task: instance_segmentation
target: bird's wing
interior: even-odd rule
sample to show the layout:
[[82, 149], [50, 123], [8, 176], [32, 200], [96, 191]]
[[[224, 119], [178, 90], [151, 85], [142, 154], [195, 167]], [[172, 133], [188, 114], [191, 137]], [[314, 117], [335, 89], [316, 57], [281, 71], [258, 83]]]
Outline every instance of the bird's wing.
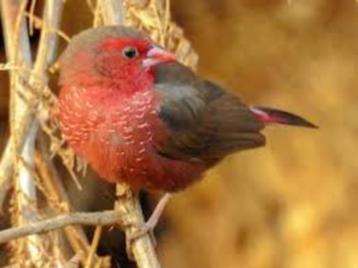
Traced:
[[159, 93], [162, 99], [160, 107], [159, 116], [165, 123], [170, 132], [165, 143], [157, 146], [157, 149], [160, 154], [173, 159], [181, 159], [197, 161], [216, 161], [233, 152], [245, 149], [252, 148], [264, 145], [266, 139], [259, 132], [263, 127], [263, 125], [240, 99], [226, 92], [218, 86], [210, 82], [199, 79], [191, 70], [184, 66], [176, 63], [158, 65], [155, 70], [155, 88]]

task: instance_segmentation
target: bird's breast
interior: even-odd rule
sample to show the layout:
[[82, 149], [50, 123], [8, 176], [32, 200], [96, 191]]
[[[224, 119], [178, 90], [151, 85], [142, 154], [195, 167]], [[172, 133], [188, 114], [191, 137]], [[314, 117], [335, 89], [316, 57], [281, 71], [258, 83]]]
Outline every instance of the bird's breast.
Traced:
[[110, 96], [96, 95], [78, 89], [72, 92], [66, 89], [60, 93], [59, 104], [59, 119], [61, 128], [65, 138], [78, 155], [87, 161], [100, 177], [110, 182], [126, 182], [134, 188], [147, 188], [163, 190], [176, 190], [181, 189], [200, 176], [205, 166], [169, 159], [159, 155], [155, 147], [159, 144], [164, 144], [169, 134], [164, 122], [158, 117], [160, 98], [152, 89], [138, 92], [129, 97], [114, 94]]
[[[96, 95], [94, 91], [90, 92], [80, 88], [66, 88], [61, 90], [59, 101], [59, 118], [61, 129], [66, 139], [74, 150], [83, 158], [89, 162], [99, 175], [109, 181], [117, 181], [128, 176], [136, 177], [145, 176], [148, 168], [152, 163], [154, 133], [156, 129], [161, 128], [161, 123], [157, 115], [158, 100], [153, 91], [147, 90], [136, 93], [129, 97], [114, 93], [107, 96], [100, 94]], [[161, 135], [156, 135], [156, 139], [160, 138]]]

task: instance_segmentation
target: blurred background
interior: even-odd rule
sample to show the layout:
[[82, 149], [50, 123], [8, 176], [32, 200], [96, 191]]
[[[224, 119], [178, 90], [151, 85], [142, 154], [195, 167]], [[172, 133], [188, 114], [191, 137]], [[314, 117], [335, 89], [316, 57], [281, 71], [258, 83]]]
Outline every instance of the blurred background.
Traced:
[[[178, 268], [216, 267], [235, 268], [358, 268], [358, 215], [355, 208], [358, 201], [358, 162], [355, 154], [358, 149], [358, 78], [358, 3], [353, 0], [180, 0], [171, 0], [172, 17], [182, 28], [199, 56], [198, 72], [207, 78], [218, 82], [249, 103], [276, 107], [300, 114], [320, 126], [320, 130], [311, 130], [278, 126], [265, 129], [268, 143], [266, 147], [233, 155], [209, 172], [203, 181], [176, 195], [169, 204], [158, 228], [158, 251], [163, 267]], [[77, 12], [87, 8], [84, 1], [67, 1], [63, 29], [70, 36], [91, 25], [92, 17], [90, 12]], [[111, 207], [112, 203], [105, 198], [99, 199], [100, 192], [97, 179], [87, 179], [85, 183], [88, 189], [80, 198], [77, 189], [72, 189], [73, 203], [80, 210], [95, 210]], [[103, 239], [99, 250], [105, 254], [118, 255], [118, 240], [111, 241]], [[2, 120], [6, 120], [7, 90], [2, 90], [0, 97], [0, 112]], [[149, 194], [142, 198], [148, 215], [155, 203]], [[123, 268], [132, 266], [119, 256], [117, 262]], [[114, 237], [112, 230], [108, 236]]]
[[210, 171], [202, 182], [175, 197], [167, 208], [168, 231], [160, 237], [159, 251], [164, 267], [179, 268], [185, 267], [266, 268], [343, 268], [358, 267], [358, 218], [356, 211], [358, 196], [358, 161], [355, 154], [358, 149], [358, 3], [353, 0], [270, 0], [172, 0], [172, 11], [176, 22], [183, 27], [187, 37], [199, 55], [199, 73], [222, 84], [239, 95], [249, 103], [270, 105], [301, 114], [320, 126], [319, 131], [281, 127], [270, 127], [265, 132], [268, 142], [265, 148], [237, 154], [227, 158], [216, 168]]

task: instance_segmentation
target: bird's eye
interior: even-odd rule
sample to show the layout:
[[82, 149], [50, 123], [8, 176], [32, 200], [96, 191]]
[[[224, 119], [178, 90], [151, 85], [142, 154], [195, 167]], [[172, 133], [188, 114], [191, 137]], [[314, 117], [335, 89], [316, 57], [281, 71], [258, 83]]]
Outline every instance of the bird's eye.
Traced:
[[139, 54], [138, 50], [134, 47], [126, 47], [122, 50], [122, 54], [125, 59], [132, 59], [136, 58]]

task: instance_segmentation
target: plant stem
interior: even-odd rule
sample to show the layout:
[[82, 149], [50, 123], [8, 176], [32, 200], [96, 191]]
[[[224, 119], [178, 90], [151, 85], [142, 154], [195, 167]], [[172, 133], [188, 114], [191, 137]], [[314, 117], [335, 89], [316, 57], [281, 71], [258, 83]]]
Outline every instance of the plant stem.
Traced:
[[10, 228], [0, 232], [0, 243], [3, 243], [12, 240], [20, 238], [25, 236], [43, 233], [62, 228], [71, 225], [79, 225], [77, 224], [86, 225], [118, 225], [122, 227], [129, 224], [129, 219], [119, 211], [111, 210], [112, 211], [92, 212], [79, 212], [65, 215], [61, 215], [48, 219], [24, 225], [24, 226]]

